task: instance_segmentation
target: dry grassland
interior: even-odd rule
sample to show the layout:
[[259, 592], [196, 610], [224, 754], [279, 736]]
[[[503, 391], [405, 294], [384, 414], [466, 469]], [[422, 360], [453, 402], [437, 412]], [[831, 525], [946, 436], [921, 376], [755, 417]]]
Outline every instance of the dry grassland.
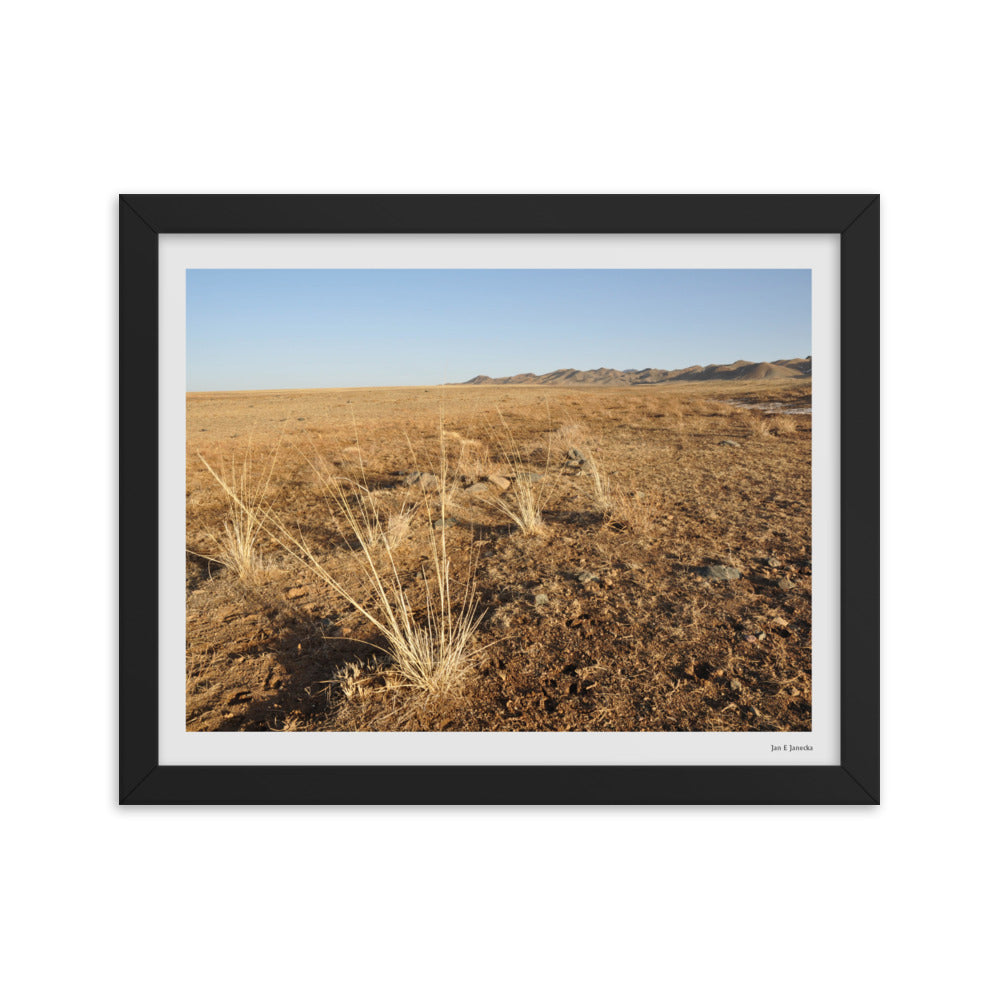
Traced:
[[[811, 727], [811, 416], [740, 408], [732, 400], [810, 406], [810, 380], [618, 387], [465, 386], [189, 394], [187, 408], [187, 722], [189, 730], [808, 731]], [[739, 579], [710, 579], [707, 566], [737, 570]]]

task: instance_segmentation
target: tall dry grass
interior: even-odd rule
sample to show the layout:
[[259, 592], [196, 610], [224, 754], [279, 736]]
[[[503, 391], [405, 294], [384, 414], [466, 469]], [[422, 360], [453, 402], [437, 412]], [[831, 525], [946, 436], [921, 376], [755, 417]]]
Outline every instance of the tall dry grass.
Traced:
[[509, 488], [498, 495], [482, 495], [481, 501], [505, 517], [525, 536], [540, 536], [547, 530], [543, 514], [554, 492], [551, 474], [551, 441], [547, 442], [543, 472], [536, 472], [530, 467], [523, 449], [517, 445], [510, 427], [503, 415], [499, 413], [499, 424], [494, 434], [495, 446], [505, 466], [505, 475], [512, 476]]
[[228, 506], [220, 533], [210, 535], [216, 549], [215, 555], [192, 553], [224, 567], [236, 576], [241, 583], [248, 585], [258, 585], [266, 579], [270, 566], [262, 551], [261, 542], [268, 532], [266, 526], [273, 509], [268, 495], [278, 453], [278, 445], [273, 450], [263, 475], [255, 475], [252, 447], [251, 443], [246, 449], [241, 464], [232, 456], [227, 475], [215, 469], [200, 452], [197, 456], [223, 491]]
[[[443, 520], [449, 500], [447, 456], [443, 447], [437, 491], [427, 491], [419, 501], [387, 516], [375, 491], [370, 489], [362, 468], [360, 478], [324, 476], [321, 481], [342, 533], [350, 542], [347, 555], [364, 587], [353, 589], [341, 581], [302, 534], [273, 513], [267, 520], [267, 531], [285, 552], [358, 613], [377, 631], [401, 686], [432, 694], [443, 694], [457, 686], [473, 659], [473, 639], [484, 615], [478, 611], [474, 582], [474, 564], [470, 564], [464, 579], [457, 579], [449, 552], [449, 528], [433, 528], [434, 521]], [[394, 553], [400, 534], [408, 532], [416, 521], [423, 521], [429, 555], [409, 585]]]
[[550, 436], [565, 452], [565, 465], [584, 479], [593, 509], [604, 518], [609, 518], [624, 511], [626, 496], [623, 490], [611, 479], [597, 440], [582, 424], [563, 425]]
[[583, 472], [589, 484], [593, 504], [596, 511], [605, 517], [610, 517], [621, 504], [622, 497], [621, 492], [612, 485], [603, 463], [598, 457], [593, 448], [587, 448], [582, 451], [585, 463]]

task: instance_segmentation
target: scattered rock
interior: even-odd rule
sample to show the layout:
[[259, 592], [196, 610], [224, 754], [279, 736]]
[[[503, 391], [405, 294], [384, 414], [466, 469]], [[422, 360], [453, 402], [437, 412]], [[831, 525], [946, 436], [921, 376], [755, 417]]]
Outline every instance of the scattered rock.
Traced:
[[543, 481], [544, 476], [538, 473], [530, 472], [518, 476], [530, 483], [538, 483]]
[[457, 519], [450, 517], [436, 520], [433, 524], [433, 529], [440, 529], [453, 527], [458, 524]]
[[711, 566], [702, 567], [700, 571], [703, 576], [710, 580], [719, 581], [730, 581], [740, 579], [740, 572], [733, 567], [721, 565], [709, 565]]
[[720, 446], [724, 446], [737, 448], [741, 447], [741, 443], [731, 440], [727, 439], [719, 442]]
[[480, 482], [467, 487], [463, 492], [472, 495], [488, 492], [488, 487], [486, 483]]
[[425, 472], [411, 472], [404, 481], [405, 485], [417, 485], [422, 489], [429, 489], [438, 486], [438, 476]]
[[534, 605], [537, 609], [537, 607], [541, 607], [549, 603], [549, 598], [544, 593], [540, 593], [535, 595], [534, 600]]
[[497, 488], [501, 492], [503, 492], [510, 488], [510, 480], [498, 474], [491, 474], [488, 478], [488, 482]]
[[586, 463], [586, 456], [577, 448], [573, 447], [568, 450], [566, 456], [569, 461], [581, 464]]
[[767, 560], [768, 567], [776, 568], [781, 566], [781, 561], [775, 557], [772, 557]]
[[742, 691], [742, 685], [740, 681], [736, 678], [731, 678], [729, 682], [729, 687], [734, 693], [738, 693]]
[[778, 582], [778, 586], [784, 591], [789, 591], [795, 588], [796, 584], [787, 576], [781, 578]]
[[581, 583], [585, 584], [599, 580], [599, 576], [595, 573], [588, 571], [584, 571], [576, 574], [576, 579]]

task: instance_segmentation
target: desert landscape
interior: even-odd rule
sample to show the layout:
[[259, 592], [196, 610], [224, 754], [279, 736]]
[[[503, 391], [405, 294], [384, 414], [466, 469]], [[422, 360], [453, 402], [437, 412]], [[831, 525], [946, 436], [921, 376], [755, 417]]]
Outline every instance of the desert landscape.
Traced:
[[458, 385], [189, 393], [187, 400], [187, 728], [193, 731], [810, 731], [811, 722], [811, 358], [669, 369], [561, 369], [545, 375], [480, 376]]

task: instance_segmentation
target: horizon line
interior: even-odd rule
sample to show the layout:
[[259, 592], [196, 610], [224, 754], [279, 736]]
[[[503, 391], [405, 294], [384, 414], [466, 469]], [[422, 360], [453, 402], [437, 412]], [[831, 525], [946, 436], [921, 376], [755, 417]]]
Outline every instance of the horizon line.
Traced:
[[[373, 383], [361, 385], [339, 386], [335, 385], [301, 386], [251, 387], [231, 389], [185, 389], [186, 394], [206, 393], [253, 392], [319, 391], [378, 388], [432, 388], [457, 387], [470, 384], [475, 378], [509, 378], [521, 376], [540, 377], [557, 372], [581, 372], [616, 371], [624, 374], [652, 370], [667, 371], [682, 371], [697, 367], [701, 368], [720, 367], [737, 364], [774, 364], [775, 361], [757, 362], [739, 358], [729, 362], [714, 362], [704, 365], [689, 365], [679, 369], [670, 369], [647, 366], [643, 368], [627, 368], [621, 369], [603, 366], [597, 368], [583, 369], [568, 367], [554, 369], [539, 376], [532, 371], [518, 372], [514, 375], [494, 376], [478, 373], [465, 380], [457, 382], [429, 383]], [[812, 360], [812, 353], [799, 358], [775, 359], [780, 360]], [[504, 383], [505, 388], [518, 383]], [[637, 386], [627, 385], [622, 387], [632, 388]]]

